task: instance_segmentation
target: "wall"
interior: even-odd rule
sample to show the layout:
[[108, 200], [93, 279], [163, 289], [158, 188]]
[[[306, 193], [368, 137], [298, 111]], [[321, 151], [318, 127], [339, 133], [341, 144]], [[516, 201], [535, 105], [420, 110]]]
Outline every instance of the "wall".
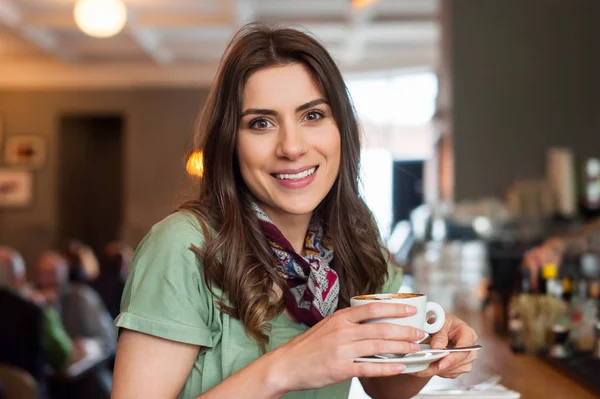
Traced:
[[452, 103], [452, 124], [454, 151], [454, 192], [456, 200], [491, 195], [500, 195], [514, 179], [543, 177], [545, 169], [545, 151], [550, 146], [569, 146], [580, 158], [600, 154], [600, 0], [442, 0], [451, 2], [450, 8]]
[[59, 117], [64, 114], [88, 114], [121, 113], [125, 118], [124, 168], [126, 172], [124, 184], [124, 218], [122, 222], [122, 239], [135, 246], [151, 225], [166, 215], [179, 203], [191, 195], [190, 183], [185, 173], [185, 154], [191, 142], [193, 127], [199, 109], [206, 95], [206, 90], [196, 89], [137, 89], [131, 90], [82, 91], [0, 91], [0, 117], [3, 121], [4, 137], [15, 134], [39, 134], [47, 138], [48, 152], [45, 167], [35, 173], [34, 203], [29, 207], [17, 210], [9, 209], [0, 210], [0, 244], [16, 247], [24, 253], [27, 262], [31, 262], [40, 251], [51, 247], [56, 243], [58, 207], [57, 198], [57, 160]]

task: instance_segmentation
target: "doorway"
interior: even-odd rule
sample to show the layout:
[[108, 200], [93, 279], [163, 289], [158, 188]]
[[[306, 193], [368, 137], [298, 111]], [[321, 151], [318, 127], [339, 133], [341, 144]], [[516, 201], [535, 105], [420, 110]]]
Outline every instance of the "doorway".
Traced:
[[107, 243], [120, 237], [123, 209], [123, 157], [123, 138], [124, 118], [120, 115], [66, 115], [60, 118], [58, 171], [59, 237], [60, 241], [70, 238], [77, 239], [90, 246], [96, 253], [100, 253]]
[[410, 220], [410, 215], [413, 210], [424, 203], [423, 182], [423, 172], [424, 164], [423, 160], [407, 161], [398, 160], [394, 161], [393, 170], [393, 227], [400, 221], [405, 220]]

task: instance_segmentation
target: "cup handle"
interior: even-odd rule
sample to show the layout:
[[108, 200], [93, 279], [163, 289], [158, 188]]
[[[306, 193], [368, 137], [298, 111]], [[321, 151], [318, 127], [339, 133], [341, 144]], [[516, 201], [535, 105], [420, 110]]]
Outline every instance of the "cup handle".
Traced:
[[430, 312], [434, 313], [436, 317], [436, 321], [432, 324], [425, 322], [424, 328], [423, 328], [425, 332], [429, 334], [433, 334], [439, 331], [443, 327], [445, 320], [445, 312], [442, 307], [438, 303], [432, 302], [426, 302], [426, 314]]

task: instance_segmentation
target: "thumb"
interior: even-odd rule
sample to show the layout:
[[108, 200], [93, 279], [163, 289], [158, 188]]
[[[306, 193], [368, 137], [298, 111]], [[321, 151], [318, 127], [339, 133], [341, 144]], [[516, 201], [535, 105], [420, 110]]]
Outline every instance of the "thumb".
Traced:
[[437, 349], [446, 348], [448, 344], [448, 330], [446, 326], [444, 326], [441, 330], [433, 335], [430, 342], [430, 346], [435, 349]]

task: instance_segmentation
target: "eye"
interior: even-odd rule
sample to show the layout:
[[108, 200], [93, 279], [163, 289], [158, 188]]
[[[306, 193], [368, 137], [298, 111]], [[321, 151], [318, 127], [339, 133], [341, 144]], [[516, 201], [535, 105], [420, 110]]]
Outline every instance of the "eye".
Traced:
[[304, 119], [308, 121], [316, 121], [320, 119], [324, 118], [324, 114], [322, 112], [318, 111], [310, 111], [305, 115]]
[[252, 120], [249, 124], [249, 128], [254, 129], [262, 130], [267, 129], [273, 126], [267, 119], [261, 118], [260, 118]]

